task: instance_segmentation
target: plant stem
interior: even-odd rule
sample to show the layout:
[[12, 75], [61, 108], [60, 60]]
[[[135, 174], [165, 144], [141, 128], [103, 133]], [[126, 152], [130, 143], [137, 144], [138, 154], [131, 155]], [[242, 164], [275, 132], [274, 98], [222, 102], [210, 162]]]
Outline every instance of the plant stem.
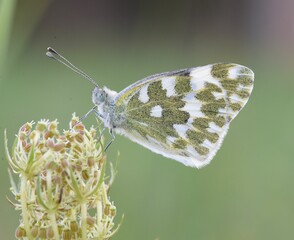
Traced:
[[81, 222], [82, 234], [82, 238], [83, 240], [87, 240], [87, 205], [85, 201], [84, 200], [81, 204]]
[[102, 182], [102, 195], [104, 203], [110, 203], [110, 202], [107, 196], [107, 192], [105, 186], [104, 182], [103, 184]]
[[96, 207], [97, 209], [97, 224], [98, 228], [99, 236], [101, 235], [103, 230], [102, 225], [103, 209], [102, 203], [99, 197], [99, 201], [98, 199]]
[[58, 240], [60, 239], [59, 236], [58, 228], [56, 220], [56, 217], [54, 212], [50, 212], [49, 216], [51, 225], [53, 229], [54, 235], [54, 239]]
[[21, 201], [22, 215], [24, 226], [28, 240], [33, 239], [31, 235], [31, 232], [29, 218], [27, 208], [27, 178], [25, 174], [23, 174], [21, 178], [21, 187], [20, 191]]
[[15, 0], [4, 0], [0, 1], [0, 71], [2, 75], [5, 69], [5, 63], [7, 59], [7, 50], [9, 45], [10, 35], [12, 27], [13, 19], [15, 10], [16, 2]]

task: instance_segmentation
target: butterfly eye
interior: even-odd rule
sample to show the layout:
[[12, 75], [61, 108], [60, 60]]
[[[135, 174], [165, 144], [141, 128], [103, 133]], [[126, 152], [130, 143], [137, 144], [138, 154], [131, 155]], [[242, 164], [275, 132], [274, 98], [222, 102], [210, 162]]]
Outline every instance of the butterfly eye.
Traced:
[[95, 105], [98, 105], [104, 102], [105, 102], [106, 96], [106, 94], [104, 90], [98, 87], [96, 87], [93, 91], [92, 96], [92, 100]]

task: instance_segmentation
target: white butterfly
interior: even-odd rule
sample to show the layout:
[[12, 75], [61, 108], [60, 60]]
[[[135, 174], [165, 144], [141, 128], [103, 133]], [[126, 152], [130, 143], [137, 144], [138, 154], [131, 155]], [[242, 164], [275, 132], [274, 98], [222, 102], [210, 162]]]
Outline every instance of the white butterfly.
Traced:
[[95, 106], [84, 117], [88, 116], [90, 112], [94, 111], [111, 133], [117, 133], [123, 135], [156, 153], [180, 162], [187, 166], [199, 168], [208, 164], [220, 147], [231, 122], [245, 105], [248, 100], [253, 88], [254, 72], [247, 67], [231, 63], [220, 63], [162, 73], [153, 75], [136, 82], [118, 93], [107, 88], [100, 88], [94, 80], [73, 65], [52, 48], [48, 48], [47, 55], [64, 64], [76, 72], [84, 76], [96, 86], [92, 94], [92, 100]]

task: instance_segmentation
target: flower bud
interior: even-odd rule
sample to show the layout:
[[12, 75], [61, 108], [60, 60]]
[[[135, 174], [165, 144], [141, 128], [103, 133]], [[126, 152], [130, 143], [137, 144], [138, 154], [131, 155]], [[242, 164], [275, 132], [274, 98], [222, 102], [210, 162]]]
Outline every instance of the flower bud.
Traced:
[[71, 240], [71, 238], [72, 234], [70, 229], [65, 229], [64, 231], [63, 229], [62, 235], [63, 239], [66, 240]]
[[47, 237], [47, 233], [46, 228], [42, 227], [41, 227], [39, 231], [39, 238], [44, 239], [48, 238]]
[[85, 128], [83, 124], [80, 122], [81, 123], [77, 123], [74, 127], [75, 130], [80, 131], [84, 131]]
[[87, 170], [83, 170], [82, 172], [82, 176], [85, 181], [86, 181], [90, 178], [89, 174]]
[[73, 117], [71, 121], [70, 122], [70, 128], [72, 128], [76, 125], [77, 125], [79, 121], [78, 118], [79, 117]]
[[37, 237], [39, 232], [39, 228], [37, 226], [33, 226], [31, 229], [31, 236], [35, 238]]
[[29, 144], [26, 144], [25, 148], [24, 146], [24, 151], [27, 153], [30, 151], [32, 144], [28, 143]]
[[87, 223], [89, 226], [93, 226], [95, 223], [95, 218], [88, 216], [87, 219]]
[[36, 130], [40, 132], [44, 132], [47, 128], [47, 126], [48, 122], [44, 121], [39, 121], [36, 125]]
[[70, 223], [70, 227], [71, 231], [75, 233], [76, 232], [78, 232], [79, 228], [79, 226], [77, 222], [75, 221], [71, 221]]
[[47, 131], [44, 133], [44, 137], [46, 140], [53, 137], [55, 135], [51, 132], [53, 131]]
[[26, 232], [24, 228], [19, 226], [16, 230], [15, 233], [15, 237], [18, 238], [22, 238], [26, 236]]
[[52, 171], [56, 170], [58, 166], [57, 163], [56, 163], [53, 161], [52, 161], [48, 163], [47, 164], [45, 167], [47, 170], [51, 170]]
[[54, 176], [54, 183], [57, 185], [61, 185], [62, 183], [62, 179], [59, 175], [55, 175], [57, 176]]
[[49, 229], [48, 227], [46, 232], [47, 240], [49, 238], [53, 238], [54, 236], [54, 232], [52, 228], [53, 227], [49, 227]]
[[63, 159], [62, 158], [61, 163], [62, 168], [66, 169], [70, 166], [69, 162], [65, 159]]
[[95, 163], [94, 157], [88, 157], [87, 161], [87, 165], [90, 167], [93, 167]]
[[90, 134], [92, 138], [96, 138], [96, 133], [97, 133], [95, 129], [93, 128], [90, 129]]
[[57, 152], [63, 150], [65, 146], [66, 145], [62, 142], [55, 144], [53, 148], [53, 150]]
[[49, 131], [56, 132], [56, 130], [58, 134], [58, 132], [57, 128], [58, 122], [56, 120], [51, 122], [50, 122], [48, 127]]
[[116, 214], [116, 207], [113, 205], [111, 205], [110, 210], [110, 214], [113, 218]]
[[84, 140], [84, 136], [80, 133], [78, 133], [75, 137], [75, 138], [77, 142], [82, 143]]
[[24, 133], [25, 135], [29, 135], [30, 132], [32, 128], [32, 123], [26, 123], [20, 128], [20, 132]]
[[111, 204], [110, 203], [106, 203], [105, 206], [104, 210], [104, 214], [108, 216], [109, 214]]

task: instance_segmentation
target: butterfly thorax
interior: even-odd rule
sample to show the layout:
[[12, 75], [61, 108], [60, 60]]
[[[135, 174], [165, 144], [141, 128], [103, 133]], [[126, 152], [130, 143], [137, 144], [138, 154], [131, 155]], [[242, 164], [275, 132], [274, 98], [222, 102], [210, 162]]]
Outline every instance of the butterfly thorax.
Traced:
[[109, 89], [105, 87], [103, 88], [104, 89], [97, 87], [93, 90], [92, 95], [92, 99], [93, 103], [97, 106], [98, 117], [103, 121], [105, 127], [109, 128], [110, 130], [114, 129], [122, 124], [122, 119], [117, 117], [119, 116], [118, 115], [114, 113], [115, 109], [115, 97], [116, 97], [118, 93]]

